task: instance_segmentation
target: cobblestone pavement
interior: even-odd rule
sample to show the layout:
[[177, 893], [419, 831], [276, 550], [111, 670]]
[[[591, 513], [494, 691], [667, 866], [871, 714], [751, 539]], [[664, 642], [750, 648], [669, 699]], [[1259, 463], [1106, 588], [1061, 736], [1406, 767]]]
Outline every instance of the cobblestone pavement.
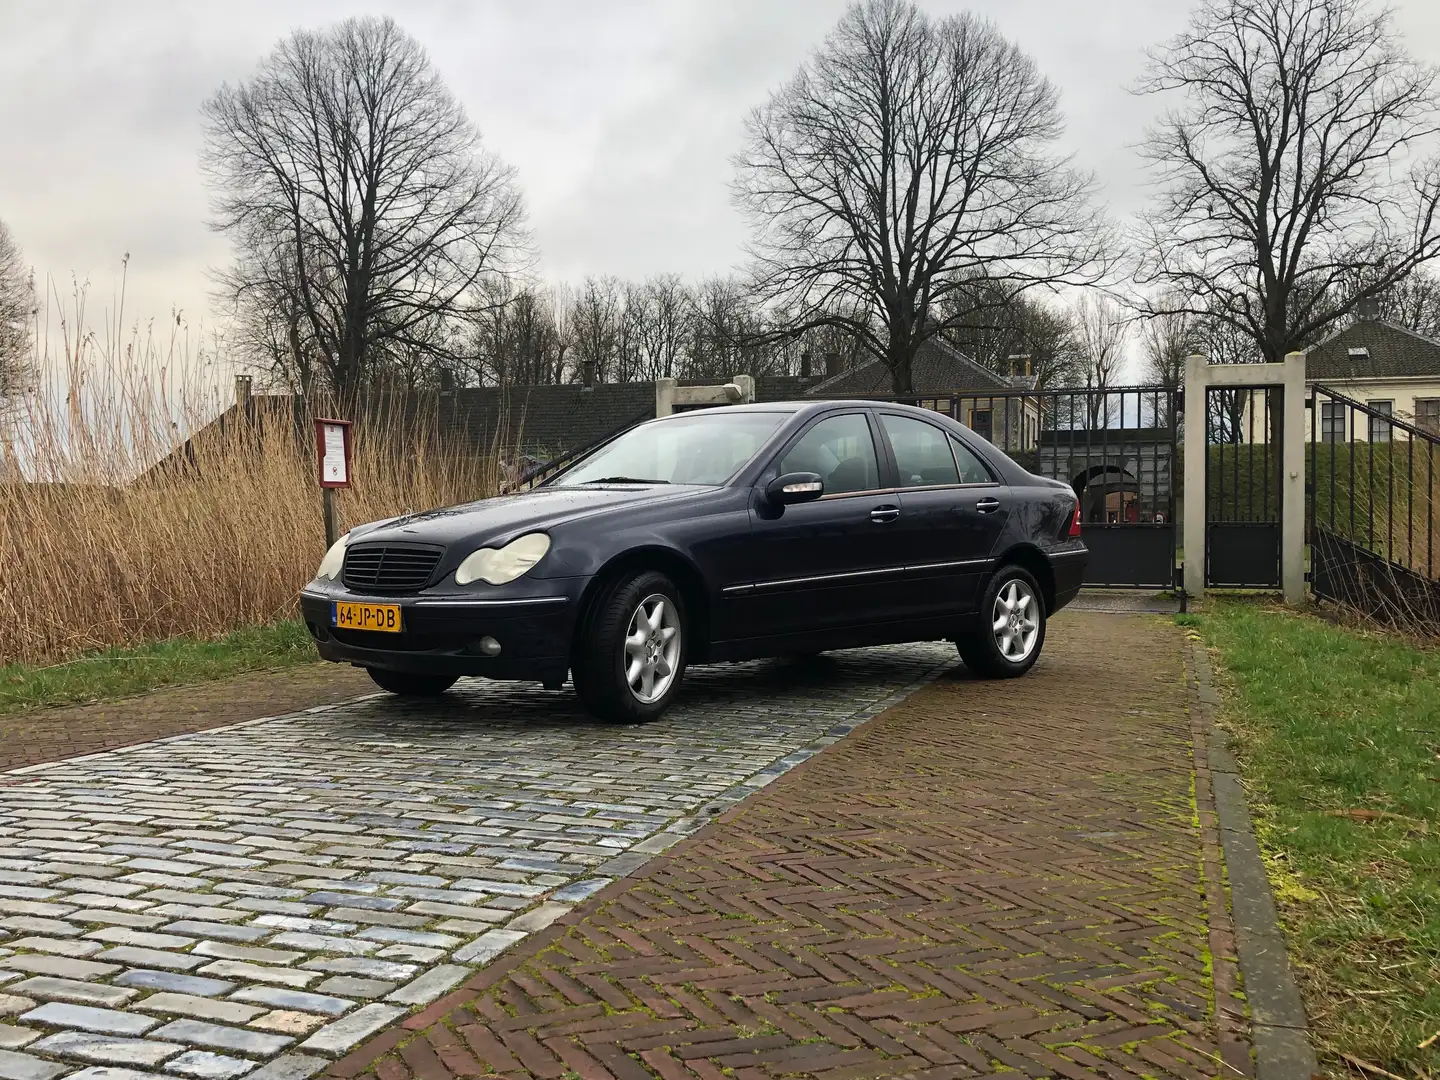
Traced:
[[374, 685], [363, 671], [330, 663], [317, 663], [278, 670], [252, 672], [191, 686], [170, 687], [129, 698], [86, 705], [35, 709], [0, 716], [0, 771], [114, 749], [143, 742], [356, 698], [376, 691]]
[[1000, 1073], [1073, 1080], [1237, 1077], [1251, 1072], [1208, 786], [1197, 782], [1194, 753], [1204, 734], [1191, 710], [1179, 631], [1148, 617], [1066, 613], [1053, 626], [1045, 658], [1029, 678], [982, 684], [961, 673], [937, 681], [507, 954], [461, 988], [331, 1066], [335, 1078], [446, 1080], [490, 1073], [550, 1080], [716, 1080], [816, 1076], [834, 1080], [886, 1076], [948, 1078]]
[[568, 913], [577, 903], [701, 826], [707, 817], [760, 788], [956, 661], [953, 649], [937, 645], [844, 654], [800, 664], [756, 664], [694, 672], [682, 704], [661, 722], [640, 728], [607, 728], [584, 718], [571, 695], [473, 682], [442, 703], [406, 704], [385, 696], [0, 774], [0, 1080], [130, 1080], [153, 1072], [199, 1080], [303, 1080], [369, 1037], [458, 986], [479, 966]]

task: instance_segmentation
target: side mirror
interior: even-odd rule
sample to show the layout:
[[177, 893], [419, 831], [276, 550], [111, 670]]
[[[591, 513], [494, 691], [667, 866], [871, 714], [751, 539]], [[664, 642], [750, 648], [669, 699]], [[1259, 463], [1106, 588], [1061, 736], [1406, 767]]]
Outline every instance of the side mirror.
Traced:
[[773, 505], [781, 506], [809, 502], [820, 498], [824, 493], [824, 484], [822, 478], [816, 473], [796, 472], [782, 475], [774, 479], [766, 486], [765, 493], [766, 499]]

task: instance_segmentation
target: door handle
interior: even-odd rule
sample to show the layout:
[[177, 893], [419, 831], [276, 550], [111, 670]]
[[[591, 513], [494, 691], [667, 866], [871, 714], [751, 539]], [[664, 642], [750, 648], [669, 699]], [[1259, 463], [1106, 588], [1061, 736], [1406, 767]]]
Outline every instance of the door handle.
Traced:
[[873, 523], [886, 523], [894, 521], [898, 519], [901, 512], [898, 507], [892, 507], [887, 506], [877, 508], [871, 511], [870, 517]]
[[1000, 509], [1000, 502], [997, 498], [991, 497], [987, 497], [979, 500], [976, 505], [977, 510], [981, 513], [986, 514], [994, 513]]

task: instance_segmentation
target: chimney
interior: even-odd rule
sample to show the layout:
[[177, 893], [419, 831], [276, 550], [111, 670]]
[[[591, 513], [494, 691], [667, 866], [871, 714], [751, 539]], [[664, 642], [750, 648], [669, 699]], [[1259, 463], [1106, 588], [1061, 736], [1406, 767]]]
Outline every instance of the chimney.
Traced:
[[802, 353], [800, 361], [800, 378], [811, 378], [812, 370], [812, 356], [811, 351], [807, 350]]
[[582, 388], [587, 389], [593, 389], [596, 382], [596, 361], [592, 359], [584, 359], [581, 363], [581, 378]]
[[1372, 296], [1361, 299], [1356, 306], [1357, 316], [1362, 319], [1372, 320], [1380, 318], [1380, 299]]
[[831, 378], [841, 374], [841, 361], [839, 352], [828, 352], [824, 356], [826, 378]]
[[1031, 375], [1031, 356], [1027, 354], [1012, 354], [1007, 358], [1009, 366], [1009, 375], [1013, 377], [1023, 373], [1027, 377]]
[[251, 402], [253, 377], [247, 373], [235, 376], [235, 392], [236, 406], [242, 411], [246, 410]]

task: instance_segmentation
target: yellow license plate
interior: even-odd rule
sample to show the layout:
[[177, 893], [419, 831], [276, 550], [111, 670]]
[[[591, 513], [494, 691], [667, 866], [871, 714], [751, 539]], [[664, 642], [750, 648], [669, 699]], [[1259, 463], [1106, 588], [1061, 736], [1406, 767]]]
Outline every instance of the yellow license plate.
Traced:
[[347, 602], [334, 602], [332, 614], [332, 624], [337, 628], [345, 629], [395, 633], [402, 632], [401, 607], [397, 605], [371, 604]]

